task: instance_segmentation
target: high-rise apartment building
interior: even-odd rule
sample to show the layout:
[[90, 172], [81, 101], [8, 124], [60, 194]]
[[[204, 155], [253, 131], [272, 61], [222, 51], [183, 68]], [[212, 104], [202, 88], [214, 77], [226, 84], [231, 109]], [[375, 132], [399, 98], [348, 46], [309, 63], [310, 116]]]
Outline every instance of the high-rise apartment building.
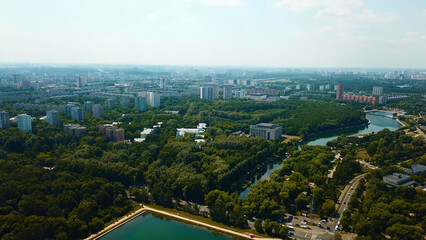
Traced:
[[72, 103], [68, 103], [65, 107], [65, 114], [67, 115], [71, 115], [71, 108], [76, 107], [76, 105]]
[[383, 87], [375, 86], [373, 88], [372, 95], [378, 96], [383, 95]]
[[165, 78], [161, 77], [160, 80], [160, 84], [159, 84], [161, 89], [163, 89], [167, 88], [167, 82]]
[[23, 90], [27, 90], [31, 89], [31, 82], [28, 80], [24, 80], [22, 83], [22, 88]]
[[152, 106], [153, 107], [159, 107], [161, 103], [160, 100], [160, 93], [156, 92], [148, 92], [148, 96], [147, 101], [148, 99], [148, 105]]
[[105, 103], [106, 107], [110, 109], [114, 109], [115, 107], [115, 100], [113, 99], [109, 99], [111, 98], [107, 99], [106, 98]]
[[0, 111], [0, 128], [10, 128], [10, 122], [9, 113], [4, 111]]
[[104, 107], [102, 105], [98, 104], [93, 104], [92, 109], [92, 115], [95, 117], [103, 117], [104, 115]]
[[201, 86], [200, 89], [200, 97], [201, 99], [212, 100], [213, 98], [213, 87], [211, 86]]
[[92, 113], [92, 108], [94, 104], [94, 103], [90, 101], [86, 101], [85, 103], [84, 101], [84, 111], [89, 112], [87, 113]]
[[211, 84], [211, 85], [213, 88], [213, 99], [218, 99], [219, 97], [219, 88], [218, 84], [214, 83]]
[[205, 75], [204, 80], [206, 82], [211, 82], [212, 80], [212, 76], [208, 76], [210, 75], [206, 76]]
[[47, 111], [46, 114], [46, 120], [48, 124], [53, 125], [59, 125], [60, 123], [59, 114], [60, 113], [54, 110], [50, 111]]
[[140, 111], [142, 111], [146, 110], [146, 99], [143, 97], [135, 97], [135, 108]]
[[131, 101], [131, 97], [124, 96], [120, 98], [120, 105], [123, 107], [127, 107], [129, 106]]
[[343, 84], [337, 84], [336, 87], [336, 100], [342, 100], [343, 98]]
[[224, 85], [223, 88], [223, 99], [228, 100], [232, 99], [232, 85]]
[[19, 114], [16, 118], [18, 123], [18, 127], [20, 131], [32, 131], [32, 127], [31, 116], [30, 116], [26, 114]]
[[99, 127], [99, 132], [104, 135], [109, 139], [115, 142], [122, 141], [124, 141], [124, 129], [118, 128], [112, 124], [105, 124]]
[[72, 107], [71, 110], [71, 118], [74, 120], [83, 120], [83, 110], [81, 108], [77, 107]]
[[86, 133], [87, 132], [86, 127], [81, 126], [78, 124], [67, 124], [65, 125], [64, 126], [64, 131], [70, 135], [73, 136], [80, 137]]
[[85, 86], [85, 82], [83, 78], [78, 76], [76, 78], [76, 86], [77, 88], [81, 88]]
[[142, 97], [145, 98], [146, 104], [152, 107], [159, 107], [161, 103], [160, 102], [160, 93], [156, 92], [148, 92], [144, 91], [146, 92], [140, 92], [138, 95], [138, 97]]
[[238, 98], [245, 98], [245, 94], [246, 94], [245, 90], [238, 90], [240, 91], [235, 91], [235, 97]]

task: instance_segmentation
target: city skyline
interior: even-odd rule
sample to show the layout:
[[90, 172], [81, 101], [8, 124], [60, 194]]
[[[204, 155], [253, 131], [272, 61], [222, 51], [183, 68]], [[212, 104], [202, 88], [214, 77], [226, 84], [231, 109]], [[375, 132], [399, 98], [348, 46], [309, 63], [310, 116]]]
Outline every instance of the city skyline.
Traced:
[[156, 2], [146, 2], [128, 1], [118, 4], [112, 1], [51, 1], [45, 0], [36, 2], [18, 1], [4, 2], [0, 11], [2, 44], [0, 48], [0, 62], [27, 63], [108, 64], [224, 66], [325, 68], [329, 67], [346, 68], [426, 68], [426, 64], [423, 60], [426, 53], [426, 2], [417, 0], [409, 2], [377, 0], [373, 1], [353, 0], [342, 1], [326, 0], [274, 0], [261, 2], [245, 0], [175, 0]]

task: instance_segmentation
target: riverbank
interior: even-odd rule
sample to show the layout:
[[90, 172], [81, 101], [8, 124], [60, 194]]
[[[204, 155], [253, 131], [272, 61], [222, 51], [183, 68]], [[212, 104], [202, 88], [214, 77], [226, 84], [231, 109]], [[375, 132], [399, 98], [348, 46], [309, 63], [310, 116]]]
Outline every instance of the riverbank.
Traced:
[[246, 231], [233, 228], [225, 225], [226, 224], [217, 223], [210, 219], [205, 219], [200, 216], [195, 216], [188, 213], [179, 211], [174, 209], [167, 209], [156, 205], [151, 206], [141, 205], [141, 208], [123, 217], [119, 220], [111, 224], [104, 229], [97, 233], [92, 235], [84, 240], [96, 240], [101, 238], [109, 233], [115, 229], [120, 227], [125, 224], [144, 213], [149, 212], [172, 218], [188, 224], [199, 226], [208, 230], [243, 239], [271, 240], [279, 240], [276, 238], [271, 238], [258, 236], [250, 237], [250, 233], [251, 234], [255, 233], [253, 229], [249, 229]]
[[123, 225], [142, 214], [147, 211], [146, 210], [146, 209], [142, 207], [138, 209], [129, 214], [128, 214], [117, 221], [109, 225], [99, 232], [92, 235], [84, 239], [87, 240], [95, 240], [100, 238], [117, 228]]
[[299, 140], [299, 144], [303, 143], [308, 141], [315, 136], [320, 134], [334, 132], [336, 131], [348, 129], [360, 127], [367, 126], [371, 123], [370, 122], [369, 120], [368, 123], [361, 124], [352, 126], [342, 127], [333, 129], [325, 130], [317, 132], [310, 134], [307, 136]]
[[[160, 214], [166, 216], [188, 223], [199, 226], [207, 228], [207, 229], [216, 231], [227, 234], [227, 235], [234, 236], [245, 239], [269, 240], [279, 240], [278, 238], [274, 238], [260, 237], [256, 236], [254, 237], [250, 237], [251, 232], [246, 232], [243, 230], [230, 229], [228, 226], [222, 227], [223, 224], [217, 223], [210, 219], [202, 219], [206, 221], [200, 220], [201, 216], [192, 216], [188, 213], [184, 212], [179, 214], [179, 211], [172, 209], [170, 213], [167, 208], [162, 210], [153, 207], [143, 206], [147, 211]], [[204, 222], [208, 221], [212, 223]]]

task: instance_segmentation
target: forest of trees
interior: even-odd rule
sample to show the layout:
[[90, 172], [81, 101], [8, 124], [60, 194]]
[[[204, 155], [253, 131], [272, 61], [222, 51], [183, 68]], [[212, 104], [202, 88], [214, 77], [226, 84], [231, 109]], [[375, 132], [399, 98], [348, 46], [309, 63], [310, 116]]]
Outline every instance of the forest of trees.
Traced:
[[[314, 203], [314, 212], [322, 217], [333, 216], [338, 195], [336, 188], [343, 185], [361, 170], [351, 146], [365, 147], [373, 162], [383, 166], [421, 156], [425, 149], [424, 142], [407, 136], [399, 132], [383, 131], [375, 135], [362, 138], [339, 138], [327, 147], [305, 146], [299, 152], [296, 142], [267, 141], [258, 137], [235, 136], [230, 133], [240, 130], [248, 133], [249, 125], [261, 122], [272, 122], [282, 125], [285, 133], [305, 136], [311, 133], [332, 128], [361, 124], [366, 121], [363, 111], [348, 106], [317, 101], [281, 101], [274, 103], [262, 103], [249, 100], [236, 100], [223, 104], [222, 100], [210, 102], [192, 98], [181, 100], [167, 99], [161, 109], [149, 109], [141, 114], [132, 108], [106, 109], [104, 118], [95, 118], [86, 113], [84, 121], [77, 122], [87, 128], [87, 134], [80, 138], [70, 136], [59, 126], [51, 126], [39, 119], [45, 111], [18, 109], [7, 103], [3, 109], [10, 112], [11, 116], [25, 111], [35, 117], [32, 133], [18, 131], [14, 122], [11, 129], [0, 129], [0, 239], [81, 239], [97, 231], [135, 208], [135, 202], [153, 203], [172, 208], [179, 199], [208, 206], [212, 220], [239, 227], [247, 227], [246, 217], [256, 217], [265, 220], [257, 225], [258, 231], [276, 237], [284, 237], [288, 229], [275, 222], [287, 212], [294, 213], [308, 210], [307, 205]], [[233, 192], [240, 187], [230, 188], [235, 184], [244, 184], [241, 178], [254, 169], [261, 169], [266, 162], [277, 162], [283, 159], [287, 152], [289, 157], [285, 160], [282, 168], [272, 173], [270, 180], [264, 180], [253, 186], [245, 201]], [[127, 143], [123, 142], [113, 143], [98, 132], [98, 125], [113, 121], [122, 122], [119, 126], [126, 130], [126, 139], [136, 137], [144, 127], [150, 127], [160, 121], [164, 124], [142, 142]], [[208, 122], [204, 143], [198, 144], [189, 137], [175, 138], [176, 127], [193, 127], [199, 122]], [[328, 171], [333, 167], [334, 153], [330, 148], [339, 149], [344, 159], [338, 164], [332, 179], [327, 178]], [[61, 112], [62, 124], [74, 122]], [[179, 110], [179, 114], [167, 114], [162, 110]], [[190, 212], [202, 214], [195, 206]]]
[[[286, 145], [279, 142], [268, 142], [263, 139], [221, 135], [201, 146], [187, 138], [178, 139], [168, 134], [167, 122], [161, 130], [149, 136], [145, 142], [128, 144], [123, 142], [116, 143], [110, 142], [102, 135], [92, 130], [79, 139], [68, 135], [59, 127], [49, 125], [36, 119], [33, 123], [34, 132], [22, 132], [14, 128], [0, 130], [0, 200], [0, 235], [2, 239], [78, 239], [100, 230], [108, 223], [132, 210], [134, 206], [128, 197], [128, 193], [138, 201], [151, 202], [173, 208], [173, 199], [181, 199], [204, 204], [205, 195], [212, 190], [217, 189], [227, 190], [232, 183], [236, 181], [247, 172], [269, 160], [274, 161], [284, 154]], [[241, 216], [235, 220], [237, 226], [241, 225]]]
[[337, 149], [341, 149], [343, 155], [352, 153], [355, 154], [356, 150], [365, 149], [369, 158], [365, 160], [372, 162], [378, 166], [389, 166], [404, 161], [421, 157], [426, 151], [426, 145], [424, 140], [420, 137], [414, 138], [408, 135], [403, 131], [392, 131], [385, 129], [373, 135], [368, 135], [361, 138], [357, 137], [347, 137], [343, 136], [327, 143], [327, 146]]
[[359, 235], [358, 239], [362, 240], [377, 239], [386, 239], [385, 235], [389, 235], [391, 239], [399, 239], [403, 240], [420, 239], [424, 238], [424, 229], [426, 229], [426, 194], [424, 191], [409, 187], [389, 187], [381, 180], [384, 175], [392, 173], [395, 169], [391, 168], [386, 168], [383, 170], [376, 170], [368, 174], [365, 181], [361, 182], [355, 192], [341, 221], [343, 230], [348, 231], [353, 231]]

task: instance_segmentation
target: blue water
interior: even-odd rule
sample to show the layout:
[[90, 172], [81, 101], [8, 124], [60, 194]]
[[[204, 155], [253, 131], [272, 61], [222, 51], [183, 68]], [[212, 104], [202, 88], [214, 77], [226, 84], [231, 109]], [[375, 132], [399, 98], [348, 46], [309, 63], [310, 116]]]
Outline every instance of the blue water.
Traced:
[[148, 213], [139, 216], [102, 237], [101, 236], [100, 240], [169, 240], [231, 240], [234, 238], [214, 233], [204, 229], [180, 222], [162, 217], [158, 217]]
[[248, 199], [247, 198], [246, 194], [250, 192], [250, 187], [253, 185], [258, 183], [258, 181], [262, 180], [269, 179], [271, 173], [275, 170], [281, 168], [282, 164], [283, 163], [275, 163], [277, 164], [269, 165], [267, 170], [260, 178], [256, 178], [254, 182], [248, 187], [243, 191], [241, 192], [239, 196], [244, 199]]
[[373, 114], [369, 113], [366, 114], [366, 118], [370, 121], [369, 125], [365, 127], [358, 127], [335, 131], [319, 134], [315, 136], [306, 143], [308, 145], [319, 145], [324, 146], [327, 142], [335, 139], [339, 136], [343, 135], [350, 136], [363, 134], [367, 134], [380, 131], [386, 128], [390, 130], [395, 130], [401, 127], [397, 120], [392, 118], [387, 117], [384, 115], [392, 115], [391, 113], [383, 112], [374, 112]]
[[[398, 120], [391, 118], [385, 116], [392, 116], [392, 113], [384, 112], [376, 111], [378, 112], [367, 113], [366, 117], [370, 122], [369, 126], [364, 126], [351, 128], [340, 130], [332, 131], [316, 135], [307, 142], [303, 143], [309, 145], [316, 145], [325, 146], [327, 142], [333, 140], [342, 135], [350, 136], [362, 134], [367, 134], [380, 131], [386, 128], [390, 130], [396, 130], [402, 126], [396, 121]], [[269, 179], [270, 174], [275, 170], [280, 168], [282, 166], [282, 162], [271, 166], [265, 173], [261, 178], [257, 179], [249, 186], [245, 190], [240, 193], [240, 198], [247, 199], [247, 195], [250, 191], [250, 187], [255, 184], [260, 180]]]

